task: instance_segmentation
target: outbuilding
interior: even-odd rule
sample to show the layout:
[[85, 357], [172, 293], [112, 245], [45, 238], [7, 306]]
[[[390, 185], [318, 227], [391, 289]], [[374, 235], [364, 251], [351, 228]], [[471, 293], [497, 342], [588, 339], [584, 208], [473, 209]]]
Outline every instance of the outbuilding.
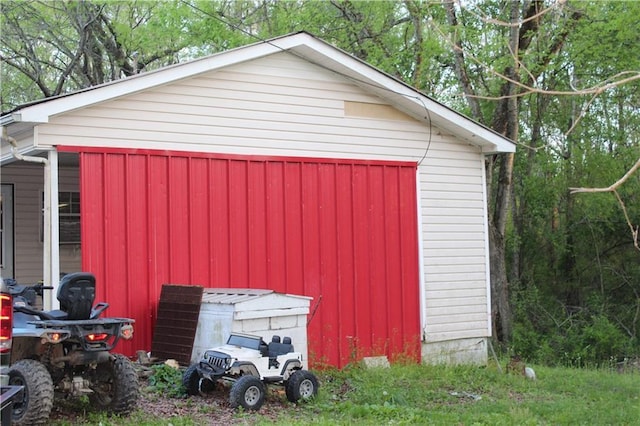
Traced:
[[[373, 67], [303, 31], [27, 105], [0, 117], [3, 133], [1, 150], [2, 224], [2, 275], [26, 283], [41, 280], [55, 287], [60, 272], [91, 271], [97, 276], [98, 299], [110, 303], [108, 314], [136, 318], [135, 338], [117, 348], [128, 355], [150, 348], [160, 289], [166, 283], [222, 288], [268, 289], [312, 298], [308, 349], [312, 363], [341, 366], [365, 356], [407, 357], [430, 362], [486, 362], [491, 325], [485, 155], [515, 151], [514, 143]], [[48, 296], [44, 305], [56, 307], [55, 297]]]
[[293, 344], [296, 351], [302, 353], [304, 361], [308, 358], [307, 341], [307, 324], [311, 298], [303, 296], [279, 293], [272, 290], [258, 289], [227, 289], [206, 289], [203, 294], [191, 357], [192, 363], [200, 360], [207, 349], [225, 344], [231, 332], [243, 333], [261, 336], [267, 342], [271, 342], [275, 335], [279, 339], [288, 338]]

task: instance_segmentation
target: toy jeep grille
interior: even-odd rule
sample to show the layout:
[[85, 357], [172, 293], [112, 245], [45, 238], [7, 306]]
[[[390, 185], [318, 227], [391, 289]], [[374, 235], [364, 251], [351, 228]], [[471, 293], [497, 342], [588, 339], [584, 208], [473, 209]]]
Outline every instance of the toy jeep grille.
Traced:
[[205, 358], [210, 365], [214, 367], [219, 368], [226, 370], [230, 367], [231, 359], [227, 354], [222, 353], [215, 351], [207, 351], [205, 354]]

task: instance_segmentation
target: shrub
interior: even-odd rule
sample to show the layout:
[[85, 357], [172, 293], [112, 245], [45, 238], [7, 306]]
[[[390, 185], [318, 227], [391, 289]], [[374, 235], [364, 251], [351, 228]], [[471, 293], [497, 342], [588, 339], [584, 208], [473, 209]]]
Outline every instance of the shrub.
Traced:
[[186, 390], [182, 384], [182, 371], [164, 364], [161, 364], [152, 366], [153, 373], [149, 379], [149, 387], [152, 391], [175, 398], [184, 397], [187, 395]]

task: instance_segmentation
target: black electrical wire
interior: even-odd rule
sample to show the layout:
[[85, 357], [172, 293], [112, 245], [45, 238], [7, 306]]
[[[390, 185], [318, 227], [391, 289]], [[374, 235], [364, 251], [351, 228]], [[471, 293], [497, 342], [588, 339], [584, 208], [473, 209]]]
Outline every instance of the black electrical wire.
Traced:
[[270, 40], [264, 39], [244, 29], [225, 20], [219, 16], [210, 13], [185, 0], [181, 0], [182, 3], [193, 9], [198, 11], [203, 14], [216, 20], [234, 30], [239, 31], [258, 41], [272, 46], [281, 51], [295, 56], [311, 63], [323, 69], [331, 72], [351, 81], [355, 82], [361, 85], [366, 85], [398, 95], [408, 98], [411, 98], [419, 101], [425, 110], [428, 123], [429, 134], [426, 147], [422, 156], [416, 165], [420, 166], [428, 154], [432, 140], [432, 124], [430, 112], [421, 96], [410, 96], [379, 85], [358, 79], [335, 70], [302, 55], [298, 53], [283, 48]]

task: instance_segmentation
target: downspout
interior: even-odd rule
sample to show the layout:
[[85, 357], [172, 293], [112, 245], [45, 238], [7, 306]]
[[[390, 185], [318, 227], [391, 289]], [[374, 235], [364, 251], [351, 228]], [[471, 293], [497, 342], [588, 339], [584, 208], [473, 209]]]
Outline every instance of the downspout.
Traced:
[[48, 161], [46, 158], [34, 156], [27, 156], [22, 154], [18, 151], [17, 142], [15, 138], [8, 136], [7, 128], [3, 126], [2, 133], [2, 140], [7, 142], [10, 144], [13, 157], [20, 161], [39, 163], [47, 165]]
[[[54, 290], [43, 292], [43, 308], [47, 311], [58, 307], [57, 299], [52, 298], [53, 292], [57, 293], [59, 269], [59, 256], [57, 250], [52, 250], [52, 247], [57, 246], [59, 238], [57, 226], [51, 226], [58, 223], [58, 210], [50, 208], [53, 205], [58, 206], [57, 179], [57, 151], [53, 150], [48, 153], [51, 160], [41, 157], [24, 155], [19, 152], [16, 139], [8, 135], [6, 126], [2, 126], [2, 141], [8, 142], [11, 148], [11, 153], [14, 158], [20, 161], [43, 164], [45, 167], [44, 185], [44, 199], [43, 272], [43, 280], [45, 286], [53, 286]], [[56, 187], [56, 191], [51, 190]]]

